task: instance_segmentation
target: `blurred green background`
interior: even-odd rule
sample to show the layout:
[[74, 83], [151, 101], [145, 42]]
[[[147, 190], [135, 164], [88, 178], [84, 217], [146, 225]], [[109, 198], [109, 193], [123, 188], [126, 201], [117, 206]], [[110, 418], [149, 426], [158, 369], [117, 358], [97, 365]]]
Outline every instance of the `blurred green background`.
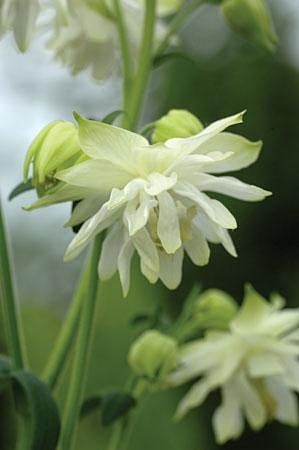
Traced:
[[[206, 123], [247, 108], [245, 123], [233, 129], [253, 140], [263, 139], [264, 147], [258, 163], [237, 175], [243, 180], [273, 191], [273, 197], [257, 204], [225, 199], [225, 203], [238, 218], [239, 228], [232, 234], [240, 258], [234, 260], [219, 246], [214, 246], [210, 265], [199, 269], [185, 262], [183, 284], [176, 292], [169, 292], [160, 285], [151, 286], [140, 276], [136, 260], [134, 267], [132, 287], [128, 299], [122, 300], [117, 276], [103, 285], [98, 304], [95, 337], [86, 396], [105, 389], [122, 387], [127, 377], [126, 353], [130, 342], [140, 331], [129, 327], [129, 321], [136, 313], [154, 310], [158, 303], [176, 314], [194, 281], [199, 281], [204, 288], [213, 287], [224, 289], [241, 301], [244, 282], [250, 281], [256, 289], [266, 296], [273, 291], [278, 291], [287, 298], [289, 305], [298, 306], [299, 298], [298, 230], [299, 226], [298, 177], [299, 155], [298, 146], [299, 92], [299, 6], [290, 1], [271, 1], [271, 6], [281, 43], [276, 55], [270, 56], [230, 33], [216, 7], [206, 6], [190, 21], [181, 34], [182, 43], [190, 60], [176, 59], [154, 70], [142, 122], [155, 119], [172, 108], [187, 108]], [[120, 90], [117, 76], [105, 84], [95, 85], [85, 73], [72, 80], [65, 69], [57, 66], [41, 49], [42, 44], [38, 41], [27, 55], [17, 55], [8, 37], [0, 43], [0, 76], [1, 116], [0, 181], [3, 198], [21, 178], [21, 167], [26, 148], [36, 133], [45, 123], [55, 118], [70, 119], [72, 110], [100, 118], [118, 107]], [[30, 194], [11, 203], [4, 202], [8, 219], [32, 369], [40, 372], [57, 334], [82, 263], [82, 258], [70, 264], [61, 263], [64, 249], [72, 234], [61, 227], [68, 215], [68, 206], [59, 206], [29, 214], [22, 211], [21, 206], [30, 202]], [[171, 419], [182, 390], [176, 392], [158, 394], [149, 399], [143, 409], [130, 445], [130, 450], [150, 449], [163, 450], [215, 450], [219, 448], [215, 443], [211, 428], [211, 415], [219, 399], [217, 395], [210, 397], [203, 407], [176, 425]], [[256, 434], [248, 430], [240, 440], [221, 446], [224, 450], [247, 449], [298, 450], [299, 430], [272, 423]], [[101, 427], [98, 412], [81, 423], [77, 450], [97, 450], [103, 447], [110, 431]], [[11, 450], [4, 441], [7, 416], [4, 410], [5, 399], [0, 397], [0, 448]]]

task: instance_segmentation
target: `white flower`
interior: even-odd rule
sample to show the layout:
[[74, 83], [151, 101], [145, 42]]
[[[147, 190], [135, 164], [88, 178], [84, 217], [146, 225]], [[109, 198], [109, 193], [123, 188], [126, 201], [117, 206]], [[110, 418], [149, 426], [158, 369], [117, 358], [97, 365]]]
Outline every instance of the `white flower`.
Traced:
[[[75, 209], [68, 226], [85, 222], [80, 231], [72, 241], [66, 253], [66, 260], [78, 255], [97, 234], [107, 229], [107, 235], [104, 241], [99, 266], [99, 277], [104, 280], [109, 279], [118, 269], [125, 296], [129, 290], [131, 258], [136, 250], [141, 260], [141, 271], [152, 284], [160, 278], [169, 289], [177, 288], [181, 280], [184, 251], [188, 254], [193, 263], [200, 266], [208, 263], [210, 254], [208, 242], [221, 243], [231, 255], [236, 256], [236, 252], [228, 231], [237, 227], [236, 219], [219, 200], [211, 199], [204, 191], [217, 192], [248, 201], [259, 201], [271, 193], [258, 187], [246, 184], [233, 177], [217, 177], [212, 174], [236, 170], [249, 165], [257, 159], [261, 148], [261, 142], [253, 143], [240, 136], [222, 131], [227, 127], [242, 121], [242, 113], [217, 121], [192, 137], [168, 139], [165, 143], [152, 145], [142, 136], [114, 126], [77, 117], [81, 150], [91, 159], [56, 174], [57, 178], [67, 183], [62, 189], [39, 200], [32, 207], [38, 207], [61, 201], [83, 199]], [[108, 201], [103, 202], [103, 194]]]
[[25, 52], [29, 46], [33, 34], [36, 26], [36, 21], [40, 8], [39, 0], [2, 0], [0, 3], [0, 36], [7, 31], [12, 31], [19, 49], [23, 52]]
[[293, 391], [299, 392], [299, 310], [287, 309], [280, 311], [282, 304], [268, 303], [248, 285], [243, 305], [230, 324], [229, 332], [210, 332], [202, 339], [189, 343], [182, 350], [178, 368], [170, 377], [170, 384], [179, 385], [195, 378], [201, 377], [188, 392], [179, 405], [176, 416], [181, 417], [191, 409], [200, 405], [212, 390], [221, 388], [222, 402], [213, 415], [213, 425], [218, 444], [239, 437], [244, 427], [244, 417], [253, 430], [259, 430], [268, 420], [275, 419], [285, 424], [298, 425], [298, 407], [296, 397]]

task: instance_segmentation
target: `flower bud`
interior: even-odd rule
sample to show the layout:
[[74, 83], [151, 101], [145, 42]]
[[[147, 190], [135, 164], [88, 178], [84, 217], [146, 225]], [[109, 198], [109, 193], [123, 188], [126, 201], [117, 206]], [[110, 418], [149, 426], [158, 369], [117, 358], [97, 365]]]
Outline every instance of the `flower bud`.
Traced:
[[197, 326], [206, 329], [226, 329], [238, 310], [238, 307], [234, 299], [226, 293], [220, 290], [214, 289], [210, 289], [201, 294], [194, 303], [193, 316], [193, 321], [196, 322]]
[[203, 126], [199, 119], [187, 110], [177, 110], [170, 110], [167, 115], [163, 116], [159, 120], [155, 122], [155, 126], [152, 138], [153, 143], [164, 142], [169, 139], [173, 138], [178, 137], [184, 138], [189, 137], [198, 133], [203, 129]]
[[71, 122], [55, 121], [47, 125], [37, 136], [32, 143], [27, 153], [24, 165], [24, 178], [27, 182], [29, 177], [30, 165], [32, 165], [32, 184], [36, 189], [39, 196], [42, 196], [46, 191], [60, 183], [55, 177], [56, 172], [70, 167], [82, 161], [87, 158], [81, 150], [79, 145], [78, 132], [77, 128]]
[[141, 335], [132, 345], [129, 351], [128, 358], [129, 365], [135, 374], [141, 377], [144, 377], [153, 381], [160, 381], [175, 368], [178, 348], [176, 340], [155, 330], [148, 330]]
[[274, 29], [270, 13], [266, 5], [263, 0], [224, 0], [222, 3], [222, 11], [231, 28], [245, 38], [263, 47], [271, 52], [275, 50], [278, 40], [277, 36]]

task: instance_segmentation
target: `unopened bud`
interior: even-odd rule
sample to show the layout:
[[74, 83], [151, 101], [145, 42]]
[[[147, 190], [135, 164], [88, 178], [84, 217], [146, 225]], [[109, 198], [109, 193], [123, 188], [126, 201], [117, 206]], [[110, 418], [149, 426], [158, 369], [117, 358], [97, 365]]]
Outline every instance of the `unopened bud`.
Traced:
[[152, 138], [153, 143], [164, 142], [169, 139], [178, 137], [183, 138], [189, 137], [198, 133], [203, 129], [203, 125], [196, 116], [186, 110], [170, 110], [167, 115], [163, 116], [156, 122]]
[[193, 317], [193, 321], [197, 323], [197, 326], [203, 329], [224, 329], [228, 328], [230, 322], [235, 315], [238, 309], [238, 307], [234, 299], [226, 293], [220, 290], [215, 289], [211, 289], [206, 291], [198, 297], [194, 304]]

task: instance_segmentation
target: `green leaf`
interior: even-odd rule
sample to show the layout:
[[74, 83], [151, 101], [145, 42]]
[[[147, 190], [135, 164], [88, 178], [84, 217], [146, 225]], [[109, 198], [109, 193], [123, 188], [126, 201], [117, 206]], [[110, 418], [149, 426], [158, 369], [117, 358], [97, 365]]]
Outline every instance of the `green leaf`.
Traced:
[[110, 125], [113, 124], [117, 117], [123, 113], [123, 111], [121, 110], [117, 110], [113, 112], [112, 112], [105, 116], [102, 120], [103, 123], [110, 124]]
[[60, 421], [57, 407], [51, 395], [49, 388], [33, 374], [25, 370], [13, 370], [7, 358], [0, 357], [0, 389], [12, 388], [16, 410], [20, 416], [22, 421], [22, 427], [18, 430], [17, 441], [17, 449], [28, 450], [55, 450], [58, 440], [60, 428]]
[[80, 416], [83, 417], [87, 416], [95, 410], [100, 408], [102, 404], [102, 396], [94, 396], [85, 400], [81, 408]]
[[105, 426], [109, 426], [117, 420], [128, 413], [136, 404], [136, 400], [132, 395], [122, 392], [111, 392], [102, 397], [102, 424]]
[[32, 179], [27, 180], [29, 181], [19, 183], [11, 192], [9, 195], [8, 200], [10, 201], [21, 194], [27, 191], [34, 189], [34, 188], [32, 185]]

